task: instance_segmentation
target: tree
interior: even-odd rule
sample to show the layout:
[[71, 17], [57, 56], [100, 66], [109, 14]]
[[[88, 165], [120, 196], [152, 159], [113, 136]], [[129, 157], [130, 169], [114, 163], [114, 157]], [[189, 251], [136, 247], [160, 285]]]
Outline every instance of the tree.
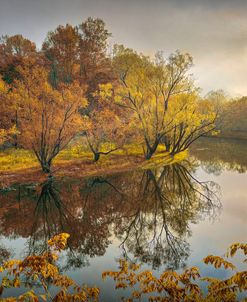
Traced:
[[110, 82], [114, 78], [114, 74], [112, 68], [110, 58], [107, 57], [107, 53], [108, 40], [111, 35], [106, 28], [104, 21], [98, 18], [94, 19], [89, 17], [85, 22], [82, 23], [77, 27], [80, 35], [79, 50], [80, 59], [79, 60], [80, 70], [80, 74], [79, 76], [81, 80], [87, 83], [88, 87], [88, 94], [92, 100], [92, 103], [94, 98], [93, 94], [98, 88], [98, 84], [104, 84]]
[[166, 139], [166, 135], [172, 130], [172, 120], [166, 119], [170, 105], [172, 108], [176, 96], [183, 94], [189, 95], [194, 89], [192, 83], [187, 74], [192, 64], [192, 59], [190, 55], [177, 52], [165, 60], [162, 55], [158, 53], [155, 60], [145, 56], [138, 54], [132, 50], [126, 49], [122, 46], [115, 47], [115, 54], [113, 59], [115, 68], [119, 78], [119, 85], [115, 90], [116, 102], [118, 105], [131, 111], [143, 136], [145, 147], [145, 155], [146, 159], [150, 159], [155, 152], [162, 140]]
[[101, 155], [107, 155], [123, 146], [126, 140], [127, 136], [127, 129], [126, 121], [123, 110], [115, 105], [112, 98], [111, 93], [111, 85], [100, 85], [100, 90], [97, 97], [98, 101], [93, 110], [88, 113], [90, 124], [86, 132], [86, 138], [90, 149], [93, 153], [95, 162], [99, 160]]
[[220, 89], [221, 90], [215, 90], [211, 91], [205, 95], [204, 99], [207, 100], [212, 103], [217, 113], [221, 112], [223, 108], [222, 107], [227, 103], [228, 99], [228, 97], [225, 91]]
[[51, 83], [55, 87], [61, 82], [70, 83], [74, 80], [78, 80], [79, 82], [87, 85], [87, 89], [86, 94], [92, 98], [94, 91], [98, 88], [98, 84], [108, 82], [111, 77], [112, 72], [109, 72], [111, 67], [110, 60], [106, 57], [107, 41], [110, 34], [105, 28], [105, 23], [100, 19], [89, 18], [76, 27], [69, 24], [65, 26], [59, 26], [53, 31], [49, 32], [45, 41], [42, 47], [42, 51], [49, 60], [51, 69], [50, 76]]
[[[21, 76], [18, 70], [19, 67], [23, 67], [26, 63], [26, 59], [27, 60], [33, 59], [37, 65], [44, 65], [45, 63], [44, 59], [41, 54], [36, 51], [36, 44], [20, 35], [9, 36], [5, 35], [0, 40], [0, 75], [5, 83], [9, 84], [8, 90], [12, 89], [15, 80], [21, 80]], [[14, 133], [19, 130], [19, 118], [18, 107], [14, 100], [8, 100], [8, 105], [6, 102], [7, 107], [2, 109], [9, 108], [11, 105], [13, 110], [5, 112], [9, 117], [9, 122], [13, 128], [14, 132], [11, 135], [7, 137], [7, 141], [11, 137], [13, 145], [18, 148], [18, 135]]]
[[9, 88], [7, 84], [0, 78], [0, 144], [2, 144], [12, 138], [17, 134], [17, 131], [14, 120], [15, 115], [13, 114], [14, 112], [13, 102], [10, 101], [12, 100], [8, 97], [9, 93]]
[[52, 32], [51, 30], [48, 34], [44, 43], [43, 44], [42, 49], [44, 53], [50, 62], [51, 71], [50, 74], [50, 79], [53, 86], [56, 87], [58, 86], [59, 82], [71, 83], [75, 79], [75, 75], [79, 57], [79, 41], [80, 37], [76, 28], [71, 25], [67, 24], [66, 26], [59, 26]]
[[169, 124], [171, 128], [170, 132], [166, 134], [165, 141], [167, 149], [173, 154], [186, 150], [192, 143], [202, 136], [211, 133], [215, 128], [215, 124], [217, 116], [211, 103], [200, 99], [197, 93], [193, 93], [189, 94], [181, 94], [174, 97], [172, 106], [168, 110], [165, 119], [167, 124]]
[[247, 97], [242, 97], [237, 99], [236, 99], [226, 103], [225, 104], [222, 109], [222, 111], [220, 115], [220, 119], [221, 123], [219, 124], [219, 128], [220, 130], [223, 134], [229, 132], [234, 133], [234, 136], [238, 135], [238, 133], [245, 133], [245, 137], [246, 137], [247, 127], [246, 115], [247, 109]]
[[23, 64], [23, 60], [26, 58], [31, 57], [37, 54], [36, 49], [36, 44], [20, 35], [9, 36], [5, 35], [0, 40], [0, 73], [4, 81], [10, 84], [16, 79], [19, 78], [19, 73], [18, 75], [17, 67]]
[[[121, 120], [119, 118], [116, 114], [108, 109], [102, 109], [101, 111], [93, 110], [90, 114], [90, 120], [91, 124], [89, 128], [86, 132], [86, 136], [88, 144], [90, 149], [94, 155], [94, 160], [97, 161], [100, 159], [100, 155], [107, 155], [116, 150], [120, 148], [117, 144], [123, 137]], [[108, 150], [103, 150], [106, 148]]]
[[58, 90], [54, 89], [48, 82], [48, 72], [43, 67], [27, 66], [18, 69], [23, 79], [16, 82], [12, 94], [12, 98], [16, 99], [20, 105], [20, 120], [21, 142], [24, 147], [33, 150], [44, 172], [50, 172], [51, 165], [53, 160], [60, 151], [65, 148], [81, 127], [81, 118], [79, 111], [79, 107], [85, 107], [87, 103], [84, 97], [84, 90], [76, 83], [68, 85], [60, 85]]
[[226, 107], [229, 100], [229, 96], [227, 95], [225, 91], [220, 89], [221, 90], [215, 90], [211, 91], [204, 96], [204, 98], [203, 98], [205, 103], [208, 102], [213, 109], [217, 115], [215, 125], [217, 130], [218, 130], [222, 129], [222, 125], [224, 118], [224, 108]]

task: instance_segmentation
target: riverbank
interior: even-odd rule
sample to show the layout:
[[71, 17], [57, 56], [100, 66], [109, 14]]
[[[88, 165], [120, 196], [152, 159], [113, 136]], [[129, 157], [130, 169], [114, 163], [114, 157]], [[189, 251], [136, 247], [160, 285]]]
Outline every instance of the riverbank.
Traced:
[[[184, 159], [186, 156], [186, 151], [172, 156], [161, 147], [159, 149], [157, 153], [149, 161], [145, 160], [143, 155], [139, 149], [131, 147], [126, 150], [119, 150], [107, 156], [103, 156], [98, 162], [94, 162], [90, 153], [72, 150], [66, 150], [57, 157], [52, 167], [52, 174], [56, 177], [68, 176], [71, 177], [85, 177], [110, 174], [114, 173], [127, 171], [131, 169], [149, 169], [169, 164]], [[47, 174], [43, 173], [35, 157], [31, 152], [24, 150], [16, 150], [12, 149], [5, 152], [0, 152], [0, 188], [5, 188], [17, 182], [25, 183], [32, 182], [41, 182], [47, 180]]]

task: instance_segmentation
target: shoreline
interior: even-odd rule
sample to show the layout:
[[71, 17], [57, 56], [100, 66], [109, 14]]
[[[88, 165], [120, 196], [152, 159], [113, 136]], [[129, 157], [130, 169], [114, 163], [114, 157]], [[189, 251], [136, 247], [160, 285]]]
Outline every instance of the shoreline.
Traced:
[[[103, 175], [119, 173], [135, 169], [151, 169], [183, 160], [186, 156], [188, 152], [182, 152], [173, 156], [165, 152], [159, 152], [149, 160], [145, 160], [142, 155], [119, 155], [113, 154], [107, 158], [102, 158], [99, 162], [95, 162], [86, 158], [76, 159], [72, 159], [64, 161], [55, 162], [53, 166], [53, 171], [51, 174], [55, 177], [59, 178], [64, 176], [69, 177], [82, 178]], [[49, 174], [44, 173], [38, 165], [33, 167], [14, 170], [0, 171], [0, 189], [3, 189], [17, 183], [25, 183], [36, 182], [38, 183], [46, 181]]]

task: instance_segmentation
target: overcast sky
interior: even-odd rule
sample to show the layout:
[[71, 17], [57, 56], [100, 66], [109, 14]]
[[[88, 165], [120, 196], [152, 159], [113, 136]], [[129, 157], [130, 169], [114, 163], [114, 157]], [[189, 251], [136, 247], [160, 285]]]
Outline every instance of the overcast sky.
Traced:
[[33, 41], [40, 47], [46, 35], [47, 31], [55, 29], [57, 25], [69, 23], [76, 25], [90, 16], [102, 18], [106, 23], [108, 29], [113, 35], [111, 42], [125, 45], [147, 54], [152, 54], [158, 50], [163, 50], [167, 55], [177, 49], [191, 53], [194, 58], [195, 66], [193, 70], [197, 85], [203, 88], [203, 93], [216, 89], [223, 89], [232, 95], [247, 95], [247, 0], [0, 0], [0, 35], [7, 34], [21, 34]]

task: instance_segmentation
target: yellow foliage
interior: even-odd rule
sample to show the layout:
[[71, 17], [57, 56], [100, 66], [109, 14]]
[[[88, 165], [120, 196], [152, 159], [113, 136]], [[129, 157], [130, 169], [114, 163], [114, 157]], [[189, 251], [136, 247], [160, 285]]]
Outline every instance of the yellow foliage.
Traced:
[[[136, 272], [140, 268], [135, 264], [130, 264], [124, 260], [119, 260], [119, 271], [114, 272], [112, 271], [104, 272], [102, 276], [104, 280], [107, 276], [113, 278], [116, 283], [116, 288], [124, 288], [138, 286], [138, 290], [135, 288], [129, 298], [123, 298], [123, 301], [133, 301], [139, 299], [147, 294], [149, 295], [148, 301], [173, 301], [210, 302], [225, 301], [229, 302], [238, 301], [238, 294], [247, 291], [247, 271], [243, 271], [241, 272], [235, 271], [233, 275], [227, 279], [223, 280], [207, 277], [201, 278], [198, 267], [187, 268], [181, 275], [174, 271], [165, 271], [158, 277], [156, 277], [149, 271]], [[209, 255], [203, 260], [206, 264], [210, 263], [217, 269], [222, 266], [226, 269], [231, 268], [229, 269], [235, 270], [235, 266], [230, 262], [221, 257]], [[237, 250], [242, 250], [246, 256], [247, 248], [247, 244], [242, 244], [236, 243], [231, 245], [228, 252], [228, 256], [233, 256]], [[209, 283], [208, 288], [208, 292], [205, 296], [198, 283], [192, 283], [197, 280], [207, 281]]]
[[[130, 263], [123, 259], [119, 259], [119, 271], [106, 271], [102, 273], [103, 280], [107, 277], [112, 278], [116, 283], [115, 289], [121, 289], [134, 288], [130, 296], [121, 300], [128, 302], [140, 299], [148, 295], [148, 301], [175, 301], [182, 302], [186, 301], [197, 302], [229, 302], [238, 301], [238, 293], [243, 292], [247, 290], [247, 271], [237, 271], [232, 263], [221, 257], [209, 255], [203, 260], [206, 264], [210, 263], [217, 269], [222, 266], [226, 269], [230, 268], [234, 271], [233, 275], [224, 280], [208, 277], [201, 278], [198, 267], [190, 267], [180, 274], [174, 271], [169, 270], [162, 273], [159, 277], [155, 277], [151, 271], [140, 271], [140, 265], [135, 263]], [[60, 274], [56, 262], [58, 255], [66, 246], [70, 234], [62, 233], [55, 236], [48, 241], [50, 249], [41, 255], [33, 255], [26, 257], [23, 261], [19, 260], [12, 260], [6, 261], [0, 269], [3, 274], [0, 290], [0, 296], [6, 288], [25, 286], [22, 282], [22, 277], [29, 277], [29, 280], [38, 281], [44, 290], [43, 294], [36, 294], [33, 288], [29, 289], [26, 293], [16, 298], [12, 297], [0, 299], [0, 301], [10, 302], [21, 301], [99, 301], [100, 288], [77, 285], [74, 280], [64, 275]], [[227, 257], [232, 257], [238, 249], [246, 255], [247, 249], [247, 244], [235, 243], [228, 248]], [[208, 281], [208, 291], [206, 297], [197, 281]], [[48, 289], [48, 285], [56, 286], [59, 290], [55, 296], [52, 296]]]
[[[0, 288], [0, 295], [2, 294], [5, 288], [17, 288], [21, 286], [26, 286], [26, 284], [22, 282], [23, 277], [29, 278], [30, 284], [38, 282], [44, 289], [44, 294], [39, 295], [35, 293], [34, 289], [29, 290], [24, 294], [17, 297], [1, 298], [0, 301], [12, 302], [17, 301], [32, 301], [37, 302], [41, 300], [44, 301], [98, 301], [99, 289], [95, 287], [89, 287], [86, 285], [78, 285], [70, 278], [61, 274], [60, 273], [56, 263], [58, 256], [57, 252], [61, 252], [66, 247], [67, 241], [70, 235], [66, 233], [62, 233], [55, 236], [48, 241], [50, 249], [41, 255], [33, 255], [26, 257], [23, 261], [19, 260], [9, 260], [4, 263], [1, 268], [1, 272], [4, 273]], [[59, 289], [57, 294], [53, 297], [49, 290], [51, 284]], [[73, 293], [68, 289], [73, 289]]]
[[60, 251], [64, 249], [66, 247], [68, 238], [70, 237], [70, 235], [66, 233], [62, 233], [60, 234], [55, 236], [51, 239], [48, 241], [48, 245], [52, 247], [56, 250]]

